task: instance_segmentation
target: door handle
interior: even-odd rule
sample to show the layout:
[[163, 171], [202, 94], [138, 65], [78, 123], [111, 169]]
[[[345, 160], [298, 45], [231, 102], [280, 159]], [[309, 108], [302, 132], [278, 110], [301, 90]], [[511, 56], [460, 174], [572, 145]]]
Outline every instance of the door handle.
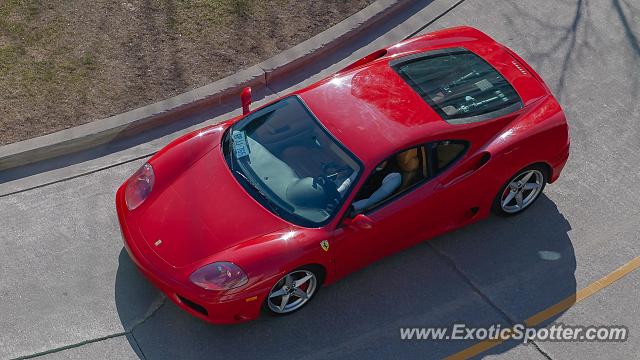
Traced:
[[441, 183], [443, 187], [447, 187], [459, 182], [466, 178], [483, 167], [491, 158], [491, 154], [487, 151], [482, 151], [468, 159], [458, 166], [458, 168], [453, 170], [451, 173], [444, 177]]

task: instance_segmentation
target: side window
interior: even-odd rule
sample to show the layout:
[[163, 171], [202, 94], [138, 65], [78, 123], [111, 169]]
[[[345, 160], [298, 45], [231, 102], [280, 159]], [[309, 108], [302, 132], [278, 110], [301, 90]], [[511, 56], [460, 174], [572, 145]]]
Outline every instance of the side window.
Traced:
[[441, 141], [436, 143], [432, 145], [433, 156], [434, 160], [434, 169], [437, 174], [442, 171], [462, 156], [468, 145], [465, 141], [456, 141], [450, 140], [452, 141]]
[[386, 200], [411, 188], [417, 184], [431, 176], [426, 146], [417, 146], [400, 152], [392, 156], [378, 165], [370, 175], [357, 194], [354, 200], [353, 205], [356, 212], [363, 212], [373, 208], [382, 203]]

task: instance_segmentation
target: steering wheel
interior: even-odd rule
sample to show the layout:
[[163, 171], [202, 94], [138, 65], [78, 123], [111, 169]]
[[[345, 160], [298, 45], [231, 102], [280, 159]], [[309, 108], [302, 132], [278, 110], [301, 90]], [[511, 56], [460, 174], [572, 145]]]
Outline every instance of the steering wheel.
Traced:
[[328, 177], [324, 175], [319, 176], [315, 177], [314, 176], [312, 186], [317, 187], [315, 186], [321, 185], [327, 199], [326, 206], [327, 209], [333, 211], [335, 207], [339, 205], [342, 198], [341, 194], [338, 192], [337, 187], [334, 182], [328, 179]]

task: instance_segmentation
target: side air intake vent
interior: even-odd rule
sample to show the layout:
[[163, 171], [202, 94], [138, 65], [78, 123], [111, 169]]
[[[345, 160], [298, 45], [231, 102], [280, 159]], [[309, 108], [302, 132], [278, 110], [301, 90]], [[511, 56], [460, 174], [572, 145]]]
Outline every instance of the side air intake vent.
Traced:
[[179, 295], [177, 295], [177, 296], [182, 303], [195, 311], [200, 313], [206, 316], [208, 316], [208, 312], [207, 311], [204, 307], [189, 300]]

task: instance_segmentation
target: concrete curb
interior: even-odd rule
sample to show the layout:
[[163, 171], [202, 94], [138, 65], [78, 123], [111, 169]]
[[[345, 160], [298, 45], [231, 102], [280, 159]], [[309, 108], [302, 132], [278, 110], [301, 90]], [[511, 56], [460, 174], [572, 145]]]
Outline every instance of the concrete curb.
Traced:
[[145, 131], [180, 119], [203, 108], [220, 105], [239, 93], [244, 86], [251, 86], [258, 90], [269, 86], [268, 84], [293, 72], [337, 50], [345, 42], [364, 32], [387, 17], [403, 9], [412, 0], [377, 0], [369, 6], [321, 33], [265, 61], [207, 85], [162, 101], [107, 118], [98, 120], [72, 128], [0, 147], [0, 171], [88, 149], [119, 139], [135, 135]]

